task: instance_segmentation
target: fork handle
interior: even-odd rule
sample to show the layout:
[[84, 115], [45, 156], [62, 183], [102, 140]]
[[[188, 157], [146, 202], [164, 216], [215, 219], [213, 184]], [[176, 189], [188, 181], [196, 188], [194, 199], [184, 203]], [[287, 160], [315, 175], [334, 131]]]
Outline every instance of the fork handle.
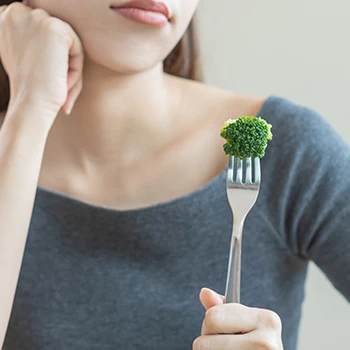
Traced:
[[234, 235], [232, 235], [231, 242], [229, 258], [227, 278], [226, 284], [225, 297], [225, 303], [240, 303], [240, 290], [241, 268], [241, 239], [239, 239]]

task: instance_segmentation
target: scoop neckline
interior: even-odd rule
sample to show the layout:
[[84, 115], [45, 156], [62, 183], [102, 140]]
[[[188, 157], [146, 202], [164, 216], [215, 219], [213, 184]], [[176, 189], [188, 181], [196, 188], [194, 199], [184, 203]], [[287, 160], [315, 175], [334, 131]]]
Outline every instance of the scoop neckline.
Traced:
[[[138, 208], [126, 209], [119, 209], [108, 207], [109, 206], [98, 205], [91, 203], [70, 195], [57, 191], [45, 188], [41, 186], [37, 186], [37, 190], [36, 195], [44, 195], [58, 200], [65, 201], [71, 205], [75, 205], [85, 209], [101, 211], [108, 213], [137, 213], [151, 211], [159, 209], [165, 209], [180, 204], [189, 200], [194, 201], [208, 191], [218, 183], [226, 179], [227, 171], [227, 166], [222, 172], [217, 175], [211, 180], [197, 189], [184, 195], [172, 199], [147, 206]], [[269, 95], [265, 100], [257, 114], [255, 115], [256, 117], [263, 114], [268, 107], [269, 103], [277, 96]]]

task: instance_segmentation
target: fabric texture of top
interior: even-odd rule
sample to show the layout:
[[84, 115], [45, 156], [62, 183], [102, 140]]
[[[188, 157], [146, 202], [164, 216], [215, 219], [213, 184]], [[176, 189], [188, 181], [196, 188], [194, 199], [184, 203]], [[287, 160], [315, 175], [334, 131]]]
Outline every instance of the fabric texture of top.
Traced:
[[[144, 208], [132, 210], [117, 210], [94, 205], [61, 193], [38, 187], [20, 275], [3, 350], [157, 350], [191, 350], [194, 339], [199, 336], [205, 311], [199, 300], [200, 288], [209, 287], [224, 295], [232, 225], [232, 213], [226, 196], [226, 170], [199, 189], [179, 198]], [[257, 115], [273, 125], [274, 139], [269, 143], [265, 157], [261, 160], [262, 182], [258, 200], [246, 219], [243, 237], [241, 303], [248, 306], [271, 309], [281, 316], [283, 327], [283, 341], [285, 350], [296, 350], [308, 263], [311, 259], [319, 266], [338, 290], [350, 301], [350, 147], [317, 112], [279, 96], [270, 95]]]

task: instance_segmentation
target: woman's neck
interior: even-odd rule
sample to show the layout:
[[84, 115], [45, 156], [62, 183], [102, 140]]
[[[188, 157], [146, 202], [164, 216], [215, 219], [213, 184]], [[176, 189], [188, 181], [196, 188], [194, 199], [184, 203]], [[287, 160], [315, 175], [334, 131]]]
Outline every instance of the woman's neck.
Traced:
[[109, 71], [87, 60], [84, 66], [83, 89], [77, 100], [72, 112], [69, 116], [61, 111], [51, 129], [47, 144], [47, 148], [57, 155], [64, 154], [71, 158], [69, 162], [77, 165], [83, 169], [111, 163], [115, 166], [127, 166], [170, 143], [172, 139], [180, 130], [175, 130], [181, 126], [174, 117], [181, 100], [180, 89], [176, 89], [176, 79], [164, 74], [160, 65], [142, 73], [134, 74], [114, 75]]

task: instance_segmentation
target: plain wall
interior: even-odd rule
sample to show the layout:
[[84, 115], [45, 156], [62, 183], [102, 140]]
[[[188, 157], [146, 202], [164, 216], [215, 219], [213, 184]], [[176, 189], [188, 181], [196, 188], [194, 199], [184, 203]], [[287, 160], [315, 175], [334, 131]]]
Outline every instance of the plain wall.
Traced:
[[[276, 94], [312, 108], [318, 112], [331, 123], [346, 140], [350, 144], [350, 2], [343, 0], [324, 1], [306, 0], [283, 1], [279, 0], [264, 1], [260, 0], [241, 1], [227, 0], [201, 0], [198, 15], [207, 83], [240, 93], [263, 96]], [[309, 350], [350, 349], [350, 306], [343, 296], [338, 293], [317, 267], [312, 264], [309, 269], [298, 350]]]

